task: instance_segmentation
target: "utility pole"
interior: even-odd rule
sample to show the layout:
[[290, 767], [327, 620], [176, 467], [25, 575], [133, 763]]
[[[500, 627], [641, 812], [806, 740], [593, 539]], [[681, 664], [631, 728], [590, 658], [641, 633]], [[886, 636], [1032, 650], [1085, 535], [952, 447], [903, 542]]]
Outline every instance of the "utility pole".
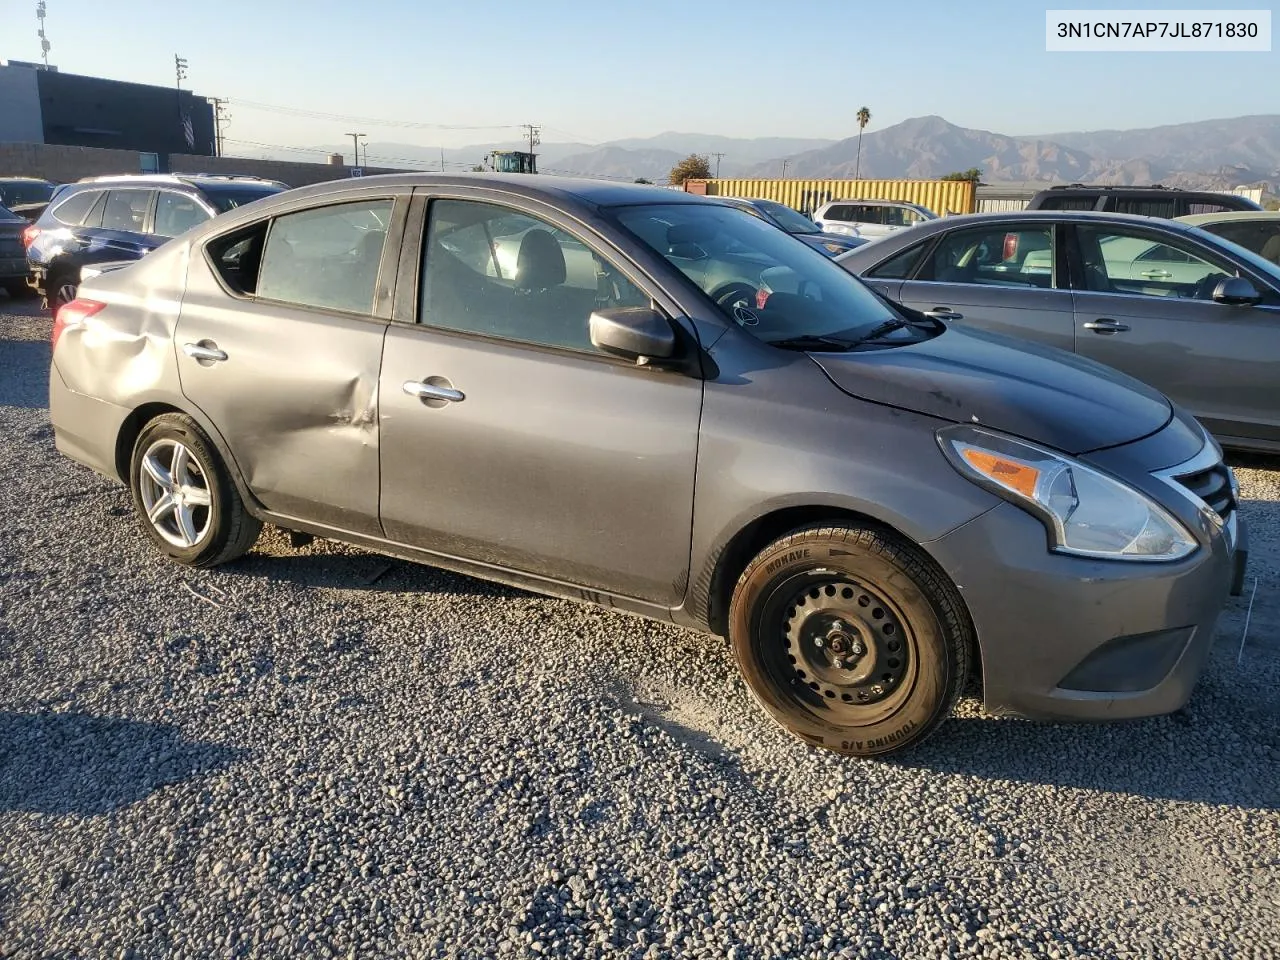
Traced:
[[787, 169], [790, 163], [790, 159], [783, 159], [782, 164], [782, 178], [785, 179], [786, 177]]
[[716, 158], [715, 176], [718, 180], [719, 177], [720, 163], [725, 154], [721, 152], [711, 154]]
[[360, 167], [360, 151], [359, 138], [367, 136], [363, 133], [354, 132], [350, 132], [344, 135], [351, 136], [353, 143], [353, 166]]
[[[174, 58], [176, 79], [175, 84], [175, 99], [180, 128], [186, 137], [188, 120], [182, 108], [181, 91], [181, 81], [187, 77], [188, 61], [175, 53]], [[188, 147], [194, 152], [194, 133], [188, 140]]]
[[442, 146], [440, 149], [440, 169], [443, 174], [445, 168], [444, 149]]
[[540, 127], [533, 124], [524, 124], [522, 127], [528, 131], [529, 150], [530, 154], [534, 153], [534, 149], [540, 142]]
[[215, 156], [224, 156], [224, 126], [231, 120], [231, 116], [227, 110], [227, 101], [222, 98], [208, 98], [214, 107], [215, 145]]
[[44, 66], [47, 71], [49, 64], [48, 55], [51, 47], [51, 43], [47, 38], [45, 30], [45, 21], [47, 9], [45, 0], [38, 0], [36, 13], [39, 25], [37, 34], [40, 39]]

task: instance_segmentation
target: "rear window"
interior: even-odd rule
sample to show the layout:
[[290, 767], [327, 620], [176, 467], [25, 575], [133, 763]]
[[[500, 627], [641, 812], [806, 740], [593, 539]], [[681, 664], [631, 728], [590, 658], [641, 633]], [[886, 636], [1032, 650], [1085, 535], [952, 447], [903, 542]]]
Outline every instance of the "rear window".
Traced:
[[223, 213], [283, 191], [281, 187], [269, 185], [256, 185], [254, 186], [202, 187], [202, 192], [218, 212]]
[[70, 226], [76, 226], [81, 225], [86, 215], [101, 195], [101, 191], [91, 190], [76, 192], [53, 208], [52, 216], [61, 223]]
[[0, 202], [7, 206], [43, 202], [49, 200], [54, 188], [48, 183], [19, 181], [0, 183]]

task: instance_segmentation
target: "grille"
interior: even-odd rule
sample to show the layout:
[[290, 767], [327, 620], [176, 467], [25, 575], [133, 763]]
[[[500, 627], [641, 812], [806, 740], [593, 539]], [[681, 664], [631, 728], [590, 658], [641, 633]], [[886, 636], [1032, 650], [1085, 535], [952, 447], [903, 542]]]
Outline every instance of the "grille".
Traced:
[[1235, 510], [1236, 504], [1228, 470], [1225, 464], [1218, 463], [1206, 469], [1175, 478], [1179, 483], [1210, 506], [1224, 520]]

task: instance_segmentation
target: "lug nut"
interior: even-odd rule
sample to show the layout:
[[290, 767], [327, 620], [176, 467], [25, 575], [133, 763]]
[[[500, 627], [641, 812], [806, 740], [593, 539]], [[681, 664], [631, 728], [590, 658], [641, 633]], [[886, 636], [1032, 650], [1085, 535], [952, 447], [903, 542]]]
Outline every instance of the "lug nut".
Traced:
[[833, 666], [837, 669], [844, 669], [844, 661], [838, 657], [833, 660]]
[[816, 637], [815, 642], [816, 646], [820, 647], [824, 647], [824, 641], [822, 637]]

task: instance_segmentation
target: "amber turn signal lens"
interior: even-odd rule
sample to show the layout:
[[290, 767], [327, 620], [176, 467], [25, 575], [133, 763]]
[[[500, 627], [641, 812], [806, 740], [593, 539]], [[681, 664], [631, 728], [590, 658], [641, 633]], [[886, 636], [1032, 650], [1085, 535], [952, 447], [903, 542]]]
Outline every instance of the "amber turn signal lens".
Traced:
[[962, 455], [967, 463], [974, 469], [997, 483], [1030, 499], [1034, 499], [1037, 484], [1041, 474], [1040, 470], [1025, 463], [978, 449], [969, 448], [962, 451]]

